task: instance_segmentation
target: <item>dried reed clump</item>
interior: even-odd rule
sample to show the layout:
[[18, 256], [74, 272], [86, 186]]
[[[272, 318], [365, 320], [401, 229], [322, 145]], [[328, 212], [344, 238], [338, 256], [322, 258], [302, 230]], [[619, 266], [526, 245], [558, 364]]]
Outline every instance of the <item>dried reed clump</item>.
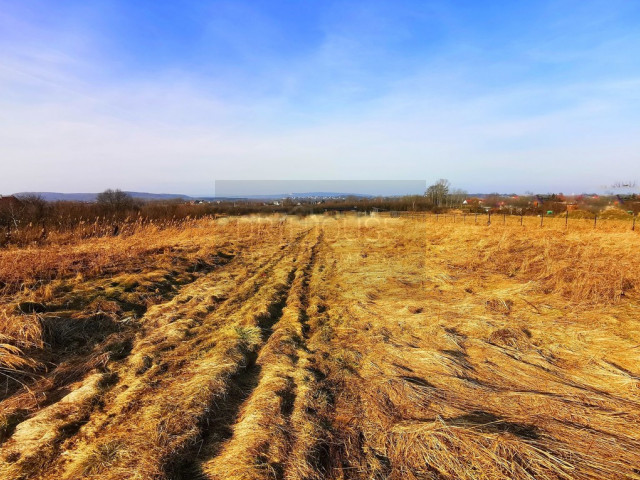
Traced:
[[36, 314], [17, 314], [13, 312], [13, 306], [4, 306], [0, 311], [0, 339], [7, 343], [23, 348], [43, 348], [43, 327], [40, 317]]
[[97, 475], [107, 469], [118, 460], [123, 443], [117, 440], [102, 444], [102, 443], [95, 446], [92, 452], [87, 455], [84, 462], [84, 467], [82, 471], [83, 476]]
[[503, 328], [492, 331], [487, 340], [491, 343], [519, 350], [524, 350], [530, 348], [531, 344], [530, 343], [531, 333], [525, 330], [510, 328]]
[[11, 312], [10, 308], [0, 308], [0, 374], [10, 378], [18, 380], [21, 375], [35, 370], [41, 366], [40, 362], [26, 355], [24, 350], [42, 349], [44, 345], [42, 322], [36, 314], [26, 315], [17, 315]]
[[508, 315], [509, 315], [513, 306], [513, 300], [509, 299], [491, 299], [486, 302], [486, 306], [488, 311]]

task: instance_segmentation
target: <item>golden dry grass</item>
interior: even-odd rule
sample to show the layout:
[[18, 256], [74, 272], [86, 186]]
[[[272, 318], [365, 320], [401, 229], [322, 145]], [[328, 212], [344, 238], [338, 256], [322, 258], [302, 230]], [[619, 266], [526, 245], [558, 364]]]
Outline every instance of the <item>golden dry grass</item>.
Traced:
[[0, 478], [15, 479], [340, 479], [640, 479], [640, 352], [639, 299], [640, 235], [611, 220], [595, 229], [585, 223], [565, 229], [561, 219], [540, 229], [536, 218], [488, 225], [432, 218], [318, 217], [255, 217], [192, 221], [164, 228], [148, 226], [121, 237], [68, 240], [48, 245], [0, 252], [0, 273], [4, 286], [0, 316]]

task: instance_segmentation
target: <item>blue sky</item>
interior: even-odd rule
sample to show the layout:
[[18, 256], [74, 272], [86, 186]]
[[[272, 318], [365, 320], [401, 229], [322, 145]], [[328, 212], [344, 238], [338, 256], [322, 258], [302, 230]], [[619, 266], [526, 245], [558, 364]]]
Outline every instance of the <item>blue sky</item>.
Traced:
[[110, 187], [142, 191], [212, 194], [215, 180], [269, 179], [376, 180], [449, 179], [453, 185], [474, 192], [599, 191], [616, 180], [640, 180], [640, 2], [631, 1], [367, 1], [90, 1], [0, 1], [0, 194], [18, 191], [97, 191]]

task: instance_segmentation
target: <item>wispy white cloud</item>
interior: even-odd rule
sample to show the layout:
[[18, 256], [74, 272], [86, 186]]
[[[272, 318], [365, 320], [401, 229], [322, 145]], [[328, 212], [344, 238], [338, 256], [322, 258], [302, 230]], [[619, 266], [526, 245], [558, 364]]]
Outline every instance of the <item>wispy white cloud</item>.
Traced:
[[[524, 38], [518, 55], [501, 60], [498, 53], [447, 40], [430, 49], [399, 50], [388, 46], [412, 36], [401, 31], [412, 11], [385, 18], [360, 9], [337, 21], [334, 13], [326, 12], [317, 40], [289, 55], [278, 57], [275, 46], [286, 40], [286, 32], [279, 31], [267, 15], [228, 3], [225, 19], [210, 24], [204, 29], [208, 44], [219, 40], [243, 58], [243, 66], [222, 65], [220, 75], [205, 61], [196, 68], [172, 62], [151, 72], [127, 72], [118, 65], [118, 51], [105, 49], [101, 30], [94, 34], [84, 25], [68, 33], [46, 30], [3, 13], [0, 23], [11, 31], [19, 26], [35, 36], [25, 44], [19, 38], [23, 33], [0, 35], [0, 159], [3, 169], [0, 192], [27, 190], [94, 191], [109, 187], [204, 194], [212, 192], [214, 179], [233, 178], [295, 179], [299, 178], [394, 179], [447, 177], [468, 190], [595, 190], [607, 180], [640, 176], [640, 88], [640, 68], [621, 57], [611, 60], [625, 65], [621, 71], [602, 72], [588, 76], [541, 75], [531, 63], [587, 62], [582, 71], [590, 72], [607, 60], [603, 54], [619, 45], [637, 44], [637, 39], [618, 31], [600, 44], [601, 52], [590, 58], [579, 44], [554, 53], [551, 46]], [[245, 17], [263, 36], [275, 39], [261, 50], [257, 38], [247, 38], [229, 19]], [[451, 11], [436, 4], [427, 20], [438, 25], [455, 24]], [[73, 25], [88, 16], [84, 10], [70, 21]], [[394, 59], [404, 51], [411, 62]]]

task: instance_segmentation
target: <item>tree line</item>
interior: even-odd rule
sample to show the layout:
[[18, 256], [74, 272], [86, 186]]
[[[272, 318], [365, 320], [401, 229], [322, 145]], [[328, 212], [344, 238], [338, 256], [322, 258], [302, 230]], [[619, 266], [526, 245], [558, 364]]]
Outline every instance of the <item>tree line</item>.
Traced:
[[[428, 187], [423, 195], [410, 195], [398, 197], [371, 197], [351, 196], [339, 198], [286, 198], [279, 201], [269, 201], [245, 199], [207, 201], [163, 200], [140, 200], [118, 189], [110, 189], [98, 194], [95, 202], [60, 201], [48, 202], [37, 196], [25, 196], [13, 201], [0, 202], [0, 246], [46, 240], [50, 231], [70, 231], [82, 225], [93, 224], [95, 234], [118, 234], [122, 225], [134, 222], [152, 222], [159, 224], [209, 216], [260, 214], [283, 214], [304, 215], [351, 211], [395, 211], [440, 212], [460, 209], [470, 213], [493, 212], [525, 214], [560, 213], [575, 207], [588, 212], [598, 212], [610, 205], [623, 201], [619, 196], [584, 196], [569, 198], [559, 194], [536, 196], [532, 194], [523, 196], [494, 194], [484, 195], [480, 198], [469, 197], [464, 190], [453, 188], [448, 180], [440, 179]], [[635, 214], [640, 210], [640, 199], [635, 196], [626, 198], [620, 208]]]

